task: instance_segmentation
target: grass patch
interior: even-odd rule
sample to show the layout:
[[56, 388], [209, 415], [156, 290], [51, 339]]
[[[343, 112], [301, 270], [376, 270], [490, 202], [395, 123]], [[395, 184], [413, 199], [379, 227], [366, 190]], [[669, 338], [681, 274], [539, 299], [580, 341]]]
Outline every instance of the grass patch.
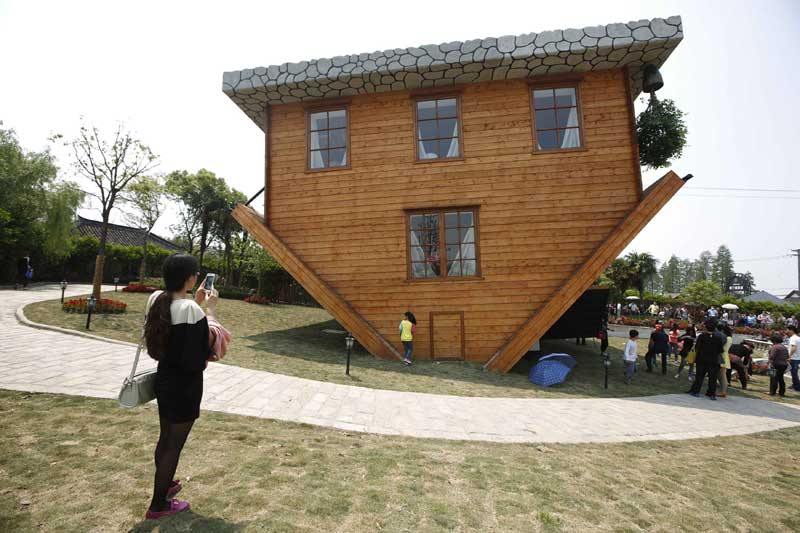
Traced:
[[[410, 368], [397, 362], [377, 359], [360, 349], [353, 352], [350, 377], [344, 376], [345, 354], [342, 335], [323, 333], [323, 329], [341, 329], [324, 309], [285, 305], [260, 306], [233, 300], [221, 300], [218, 311], [220, 320], [230, 329], [234, 339], [224, 363], [315, 380], [373, 388], [467, 396], [556, 398], [563, 397], [628, 397], [685, 392], [689, 385], [685, 377], [679, 380], [672, 378], [678, 368], [670, 362], [668, 374], [638, 372], [631, 386], [624, 385], [622, 354], [624, 339], [612, 337], [610, 350], [612, 365], [608, 390], [603, 388], [603, 367], [598, 345], [591, 338], [584, 347], [569, 341], [543, 341], [542, 346], [545, 353], [562, 352], [575, 356], [578, 362], [565, 383], [545, 389], [531, 384], [527, 378], [533, 361], [524, 359], [508, 374], [485, 372], [478, 363], [418, 361]], [[104, 295], [128, 303], [128, 313], [112, 315], [93, 315], [92, 333], [114, 339], [137, 342], [142, 323], [147, 294], [111, 292]], [[58, 299], [29, 305], [25, 309], [26, 316], [33, 321], [84, 331], [86, 316], [61, 312]], [[753, 397], [767, 398], [768, 378], [754, 375], [751, 390], [743, 393]], [[787, 401], [797, 402], [794, 391], [789, 391]], [[640, 340], [640, 355], [646, 351], [646, 341]], [[742, 394], [736, 383], [731, 389], [732, 394]], [[644, 369], [643, 356], [640, 368]]]
[[[204, 412], [188, 440], [178, 472], [186, 487], [181, 495], [192, 502], [192, 511], [157, 523], [142, 521], [152, 486], [152, 452], [159, 425], [154, 407], [122, 411], [111, 401], [0, 390], [0, 531], [512, 531], [680, 531], [715, 530], [762, 531], [797, 528], [796, 510], [800, 504], [800, 427], [754, 435], [674, 442], [570, 445], [523, 445], [424, 440], [351, 433], [284, 422]], [[778, 495], [779, 505], [768, 495]]]

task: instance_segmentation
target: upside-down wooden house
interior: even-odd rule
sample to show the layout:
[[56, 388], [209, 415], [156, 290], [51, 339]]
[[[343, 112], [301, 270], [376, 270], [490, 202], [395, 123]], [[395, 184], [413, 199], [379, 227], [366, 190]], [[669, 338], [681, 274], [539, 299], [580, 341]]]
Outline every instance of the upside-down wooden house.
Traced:
[[644, 65], [661, 66], [683, 37], [680, 16], [627, 23], [457, 42], [314, 60], [224, 73], [223, 90], [265, 133], [264, 215], [247, 206], [239, 205], [233, 215], [297, 281], [376, 357], [399, 357], [398, 323], [406, 309], [414, 312], [419, 322], [415, 338], [414, 357], [453, 358], [484, 362], [487, 369], [506, 372], [547, 332], [684, 183], [671, 171], [643, 191], [634, 126], [633, 100], [641, 93]]

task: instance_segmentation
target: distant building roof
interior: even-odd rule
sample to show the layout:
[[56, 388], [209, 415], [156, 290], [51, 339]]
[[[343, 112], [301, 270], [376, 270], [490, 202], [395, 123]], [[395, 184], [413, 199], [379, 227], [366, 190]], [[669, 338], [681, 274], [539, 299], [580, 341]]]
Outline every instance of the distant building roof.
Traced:
[[772, 294], [765, 291], [756, 291], [750, 295], [743, 298], [745, 301], [756, 302], [769, 302], [774, 303], [780, 305], [787, 303], [780, 298]]
[[790, 292], [782, 299], [792, 302], [800, 302], [800, 290], [794, 290]]
[[[142, 246], [145, 232], [144, 229], [109, 223], [108, 225], [107, 242], [118, 245], [135, 246]], [[102, 222], [88, 219], [79, 216], [77, 230], [79, 234], [86, 236], [100, 237]], [[148, 239], [149, 244], [157, 246], [171, 251], [180, 252], [186, 251], [181, 247], [161, 237], [151, 233]]]
[[263, 130], [265, 105], [341, 97], [369, 93], [445, 86], [493, 80], [532, 78], [553, 74], [601, 70], [628, 67], [631, 93], [634, 98], [642, 91], [643, 68], [650, 63], [660, 67], [683, 38], [682, 20], [679, 16], [660, 18], [588, 27], [473, 40], [349, 55], [233, 71], [223, 73], [223, 91]]

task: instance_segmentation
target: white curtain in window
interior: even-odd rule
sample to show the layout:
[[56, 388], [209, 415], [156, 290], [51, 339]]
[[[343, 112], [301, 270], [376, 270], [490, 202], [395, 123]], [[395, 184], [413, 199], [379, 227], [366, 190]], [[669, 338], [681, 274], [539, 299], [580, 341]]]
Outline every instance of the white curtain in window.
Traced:
[[431, 159], [439, 157], [436, 152], [427, 152], [425, 148], [425, 144], [422, 140], [418, 141], [419, 149], [419, 159]]
[[314, 169], [319, 168], [323, 168], [324, 164], [322, 156], [322, 152], [318, 151], [312, 151], [311, 154], [310, 168]]
[[[564, 137], [561, 144], [561, 148], [575, 148], [580, 146], [579, 132], [579, 128], [575, 127], [570, 129], [565, 130]], [[577, 126], [578, 122], [577, 117], [577, 107], [570, 108], [569, 116], [567, 121], [567, 125], [573, 125]]]
[[412, 229], [411, 234], [411, 243], [412, 277], [425, 277], [425, 270], [424, 255], [420, 246], [420, 242], [415, 233]]
[[[463, 244], [459, 246], [459, 251], [454, 258], [447, 258], [457, 261], [461, 258], [461, 247], [464, 246], [465, 257], [470, 258], [475, 258], [474, 232], [474, 228], [469, 228], [465, 233], [462, 242], [469, 242], [469, 244]], [[472, 262], [466, 262], [461, 269], [461, 275], [475, 275], [475, 269]], [[457, 271], [459, 268], [457, 262], [453, 262], [450, 267], [447, 275], [457, 275]]]
[[447, 153], [447, 157], [459, 157], [459, 140], [456, 136], [458, 135], [458, 121], [456, 120], [454, 124], [454, 128], [451, 134], [453, 138], [448, 141], [450, 141], [450, 145]]

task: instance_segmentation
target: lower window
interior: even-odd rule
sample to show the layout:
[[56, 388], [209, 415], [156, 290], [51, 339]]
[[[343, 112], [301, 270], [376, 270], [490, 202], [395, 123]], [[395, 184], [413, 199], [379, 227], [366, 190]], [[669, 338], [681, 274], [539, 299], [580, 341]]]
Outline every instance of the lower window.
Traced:
[[409, 243], [409, 276], [413, 278], [472, 277], [479, 276], [477, 233], [477, 208], [445, 208], [414, 211], [408, 213]]

